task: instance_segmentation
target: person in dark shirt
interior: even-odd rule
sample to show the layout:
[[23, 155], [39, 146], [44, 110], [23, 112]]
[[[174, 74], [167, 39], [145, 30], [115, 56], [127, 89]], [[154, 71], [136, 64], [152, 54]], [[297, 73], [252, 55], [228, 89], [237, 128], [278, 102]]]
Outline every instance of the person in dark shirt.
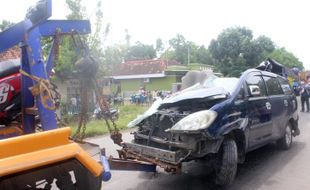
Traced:
[[293, 84], [293, 89], [296, 96], [299, 96], [299, 85], [296, 79], [294, 79]]
[[307, 107], [307, 112], [309, 112], [310, 111], [309, 108], [309, 102], [310, 90], [309, 86], [310, 88], [309, 84], [306, 84], [303, 80], [301, 83], [300, 93], [301, 99], [301, 104], [302, 110], [300, 111], [304, 112], [305, 110], [305, 103]]

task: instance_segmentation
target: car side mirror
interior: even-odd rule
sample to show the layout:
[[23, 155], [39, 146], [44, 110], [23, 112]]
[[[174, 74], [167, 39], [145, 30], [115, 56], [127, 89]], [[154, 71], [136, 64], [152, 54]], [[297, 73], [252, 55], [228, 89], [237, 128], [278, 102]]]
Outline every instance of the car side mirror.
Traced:
[[260, 89], [258, 85], [250, 85], [249, 87], [250, 91], [250, 95], [253, 96], [259, 96], [261, 94]]

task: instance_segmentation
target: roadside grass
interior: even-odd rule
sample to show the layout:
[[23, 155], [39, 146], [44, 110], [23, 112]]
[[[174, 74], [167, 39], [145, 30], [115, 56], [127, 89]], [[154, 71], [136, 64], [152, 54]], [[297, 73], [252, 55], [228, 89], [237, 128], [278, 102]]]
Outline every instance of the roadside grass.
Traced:
[[[116, 122], [118, 129], [122, 130], [127, 129], [127, 124], [134, 119], [140, 114], [144, 113], [148, 107], [147, 106], [135, 105], [123, 105], [118, 107], [119, 111], [119, 117], [117, 121]], [[106, 124], [104, 120], [98, 120], [92, 119], [87, 123], [86, 128], [85, 137], [92, 137], [106, 134], [109, 132]], [[68, 125], [72, 128], [72, 135], [76, 132], [77, 128], [77, 122], [73, 122]]]

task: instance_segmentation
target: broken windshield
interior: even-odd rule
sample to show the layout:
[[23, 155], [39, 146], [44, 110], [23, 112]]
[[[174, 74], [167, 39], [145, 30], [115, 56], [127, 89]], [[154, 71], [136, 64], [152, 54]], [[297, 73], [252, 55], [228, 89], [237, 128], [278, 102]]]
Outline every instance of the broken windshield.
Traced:
[[223, 88], [231, 94], [235, 89], [239, 80], [238, 78], [232, 78], [234, 77], [228, 78], [219, 78], [215, 76], [211, 76], [205, 80], [203, 84], [204, 87], [207, 88], [221, 87]]

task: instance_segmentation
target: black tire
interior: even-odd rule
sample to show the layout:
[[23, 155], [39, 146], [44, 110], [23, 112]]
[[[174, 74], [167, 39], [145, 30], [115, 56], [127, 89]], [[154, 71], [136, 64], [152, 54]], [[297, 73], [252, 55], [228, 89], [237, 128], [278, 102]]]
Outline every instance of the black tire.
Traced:
[[236, 142], [232, 139], [229, 138], [224, 140], [217, 159], [217, 162], [215, 170], [216, 175], [215, 182], [217, 185], [226, 186], [231, 184], [234, 180], [237, 171], [238, 155], [237, 147]]
[[291, 148], [292, 142], [292, 138], [293, 140], [292, 135], [293, 137], [292, 132], [292, 128], [290, 123], [289, 122], [286, 126], [285, 131], [285, 133], [283, 137], [277, 141], [277, 144], [280, 149], [287, 150]]

